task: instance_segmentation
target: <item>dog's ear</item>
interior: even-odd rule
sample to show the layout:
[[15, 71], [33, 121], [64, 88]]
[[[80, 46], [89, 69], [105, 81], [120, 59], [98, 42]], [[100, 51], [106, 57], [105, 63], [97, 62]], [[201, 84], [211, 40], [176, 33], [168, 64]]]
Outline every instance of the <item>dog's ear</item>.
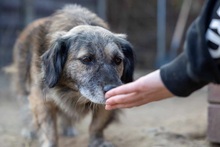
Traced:
[[124, 65], [124, 68], [123, 73], [121, 79], [123, 83], [128, 83], [133, 81], [134, 65], [135, 59], [132, 45], [126, 40], [126, 35], [122, 34], [117, 34], [118, 42], [117, 42], [122, 50], [123, 53], [125, 57], [123, 61]]
[[42, 65], [44, 72], [44, 79], [48, 87], [51, 88], [55, 86], [59, 80], [61, 76], [63, 69], [67, 59], [68, 53], [68, 46], [66, 42], [66, 39], [62, 38], [63, 33], [59, 33], [59, 34], [54, 35], [50, 44], [49, 50], [46, 51], [41, 57], [42, 61]]

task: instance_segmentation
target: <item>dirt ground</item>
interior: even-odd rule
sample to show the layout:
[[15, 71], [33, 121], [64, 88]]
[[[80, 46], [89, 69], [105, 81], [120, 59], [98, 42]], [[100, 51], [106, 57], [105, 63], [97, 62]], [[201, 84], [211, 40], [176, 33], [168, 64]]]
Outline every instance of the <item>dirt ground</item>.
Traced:
[[[207, 116], [207, 88], [203, 88], [187, 98], [175, 98], [153, 103], [143, 106], [130, 109], [124, 109], [120, 119], [120, 123], [116, 123], [108, 127], [105, 133], [106, 138], [118, 147], [208, 147], [213, 146], [206, 140]], [[15, 99], [9, 87], [9, 77], [0, 72], [0, 117], [0, 147], [39, 147], [38, 142], [35, 140], [31, 142], [26, 141], [20, 136], [21, 124], [19, 116], [19, 110]], [[88, 125], [90, 121], [90, 116], [87, 116], [81, 123], [77, 124], [78, 134], [76, 137], [70, 138], [61, 137], [60, 142], [60, 147], [86, 147], [88, 144]], [[147, 72], [137, 72], [135, 78], [139, 77]]]

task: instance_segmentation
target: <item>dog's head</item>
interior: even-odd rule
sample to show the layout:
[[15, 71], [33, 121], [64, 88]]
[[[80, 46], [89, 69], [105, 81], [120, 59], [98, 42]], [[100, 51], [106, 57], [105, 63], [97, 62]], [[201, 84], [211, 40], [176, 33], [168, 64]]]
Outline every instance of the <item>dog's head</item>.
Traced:
[[83, 96], [93, 102], [96, 103], [104, 104], [105, 102], [104, 94], [109, 90], [122, 84], [123, 83], [127, 83], [133, 81], [134, 61], [134, 57], [131, 45], [125, 38], [127, 36], [120, 34], [115, 34], [101, 27], [96, 26], [92, 26], [82, 25], [74, 28], [67, 32], [59, 32], [52, 35], [52, 40], [50, 44], [50, 49], [42, 55], [42, 64], [45, 82], [48, 87], [51, 88], [55, 87], [58, 84], [61, 77], [66, 76], [69, 80], [65, 82], [72, 82], [77, 88], [81, 94]]

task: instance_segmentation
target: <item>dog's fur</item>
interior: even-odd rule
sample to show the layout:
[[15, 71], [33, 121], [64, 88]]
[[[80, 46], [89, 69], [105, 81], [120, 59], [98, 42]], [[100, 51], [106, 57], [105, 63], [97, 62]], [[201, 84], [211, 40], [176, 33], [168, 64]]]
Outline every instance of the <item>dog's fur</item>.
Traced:
[[[104, 140], [103, 131], [107, 126], [117, 118], [118, 110], [110, 111], [106, 111], [104, 108], [105, 101], [104, 94], [109, 90], [124, 83], [131, 82], [134, 68], [134, 60], [132, 48], [125, 35], [119, 34], [115, 34], [109, 31], [107, 24], [93, 13], [86, 9], [76, 5], [68, 5], [51, 16], [46, 18], [40, 19], [29, 25], [20, 35], [14, 47], [14, 60], [13, 65], [16, 69], [14, 80], [17, 94], [21, 101], [25, 101], [28, 96], [34, 122], [41, 134], [40, 133], [42, 147], [53, 147], [57, 146], [56, 113], [60, 110], [66, 113], [74, 122], [85, 116], [91, 109], [92, 113], [92, 121], [89, 128], [90, 138], [89, 146], [92, 147], [112, 146], [112, 144]], [[65, 125], [71, 125], [68, 119], [68, 123]]]

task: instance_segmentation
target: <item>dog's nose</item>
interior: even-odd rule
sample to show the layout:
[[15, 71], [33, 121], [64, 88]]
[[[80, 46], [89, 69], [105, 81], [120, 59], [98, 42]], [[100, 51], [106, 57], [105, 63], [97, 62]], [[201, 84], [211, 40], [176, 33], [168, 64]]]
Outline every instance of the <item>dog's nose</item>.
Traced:
[[104, 90], [103, 88], [104, 92], [105, 93], [112, 89], [118, 87], [115, 85], [108, 85], [104, 86]]

